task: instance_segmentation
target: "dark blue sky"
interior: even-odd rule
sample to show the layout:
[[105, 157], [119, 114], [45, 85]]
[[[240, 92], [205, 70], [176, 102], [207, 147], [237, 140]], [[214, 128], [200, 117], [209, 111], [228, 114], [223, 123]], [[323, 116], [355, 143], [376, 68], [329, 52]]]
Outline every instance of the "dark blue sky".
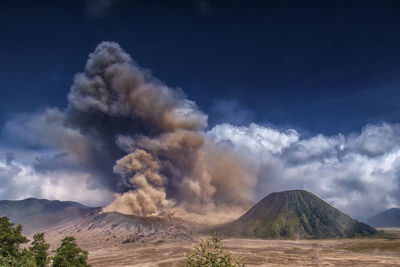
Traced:
[[209, 115], [210, 126], [226, 121], [238, 124], [247, 124], [253, 121], [262, 124], [271, 124], [281, 127], [294, 127], [304, 132], [331, 134], [358, 131], [366, 124], [383, 121], [400, 122], [400, 1], [266, 1], [262, 4], [254, 1], [100, 1], [101, 5], [83, 1], [1, 1], [0, 6], [0, 126], [9, 116], [21, 112], [30, 112], [48, 106], [65, 107], [67, 94], [74, 74], [83, 70], [88, 54], [103, 40], [117, 41], [142, 67], [151, 69], [155, 77], [172, 87], [179, 87]]

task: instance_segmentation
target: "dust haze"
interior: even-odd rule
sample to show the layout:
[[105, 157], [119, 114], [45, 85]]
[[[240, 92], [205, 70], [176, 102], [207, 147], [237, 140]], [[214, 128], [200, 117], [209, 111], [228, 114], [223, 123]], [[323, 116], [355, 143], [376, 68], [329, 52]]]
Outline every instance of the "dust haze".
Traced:
[[[62, 125], [64, 131], [53, 131], [50, 137], [52, 146], [67, 153], [78, 162], [94, 172], [98, 183], [114, 192], [114, 201], [105, 207], [104, 212], [116, 211], [121, 213], [144, 216], [170, 214], [190, 214], [197, 216], [212, 214], [227, 218], [235, 217], [248, 208], [253, 197], [254, 188], [257, 182], [255, 173], [251, 172], [248, 162], [229, 146], [221, 143], [217, 144], [205, 135], [207, 124], [207, 115], [200, 111], [194, 102], [187, 99], [181, 90], [170, 88], [139, 67], [116, 42], [102, 42], [88, 58], [84, 72], [76, 74], [68, 98], [68, 108], [64, 111], [54, 110], [50, 112], [55, 117], [51, 123]], [[65, 135], [69, 131], [74, 134], [66, 139]]]

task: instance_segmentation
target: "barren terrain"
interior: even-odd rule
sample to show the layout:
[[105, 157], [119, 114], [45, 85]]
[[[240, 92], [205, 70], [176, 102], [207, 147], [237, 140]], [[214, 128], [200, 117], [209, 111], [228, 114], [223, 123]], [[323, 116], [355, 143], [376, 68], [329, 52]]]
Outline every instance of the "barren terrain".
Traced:
[[[227, 250], [231, 251], [233, 255], [242, 257], [247, 266], [400, 266], [400, 240], [348, 239], [344, 240], [298, 241], [265, 240], [233, 239], [223, 240]], [[185, 251], [196, 243], [188, 242], [173, 242], [175, 243], [155, 244], [145, 244], [141, 245], [133, 244], [121, 244], [113, 247], [93, 248], [89, 247], [90, 263], [94, 266], [184, 266]]]
[[[400, 266], [400, 239], [394, 237], [393, 232], [399, 233], [400, 229], [390, 229], [390, 235], [385, 228], [386, 235], [377, 238], [314, 240], [271, 240], [249, 239], [227, 239], [223, 240], [226, 250], [230, 251], [235, 257], [241, 257], [247, 266]], [[195, 246], [203, 237], [193, 235], [184, 237], [178, 235], [174, 240], [173, 235], [161, 235], [144, 232], [143, 236], [129, 237], [128, 233], [117, 235], [100, 230], [82, 231], [77, 232], [72, 229], [54, 229], [47, 234], [48, 240], [52, 243], [52, 247], [56, 246], [62, 236], [70, 234], [76, 237], [80, 246], [89, 251], [89, 260], [93, 267], [112, 266], [184, 266], [185, 260], [185, 254], [188, 248]]]
[[[95, 211], [82, 218], [66, 222], [53, 227], [48, 227], [41, 229], [36, 229], [35, 232], [44, 231], [46, 240], [51, 244], [52, 251], [60, 244], [61, 239], [66, 236], [74, 236], [80, 246], [89, 252], [89, 262], [93, 267], [126, 266], [185, 266], [185, 255], [188, 249], [197, 245], [205, 236], [199, 235], [205, 226], [174, 217], [147, 217], [129, 216], [117, 213], [99, 213]], [[226, 250], [230, 251], [234, 257], [241, 257], [247, 266], [400, 266], [400, 228], [389, 228], [387, 229], [379, 229], [377, 236], [370, 238], [346, 239], [295, 240], [238, 239], [232, 238], [222, 240]], [[31, 239], [32, 234], [28, 234]]]

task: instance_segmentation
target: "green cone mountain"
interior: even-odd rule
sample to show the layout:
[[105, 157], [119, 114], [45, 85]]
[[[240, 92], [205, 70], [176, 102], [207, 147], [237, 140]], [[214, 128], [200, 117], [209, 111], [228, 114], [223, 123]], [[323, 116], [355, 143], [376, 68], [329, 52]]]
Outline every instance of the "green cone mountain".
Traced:
[[274, 193], [269, 195], [255, 205], [245, 214], [234, 222], [219, 227], [214, 229], [218, 234], [235, 237], [293, 239], [302, 238], [306, 239], [313, 238], [346, 238], [375, 235], [376, 231], [373, 227], [357, 221], [333, 207], [312, 193], [302, 190], [287, 191]]

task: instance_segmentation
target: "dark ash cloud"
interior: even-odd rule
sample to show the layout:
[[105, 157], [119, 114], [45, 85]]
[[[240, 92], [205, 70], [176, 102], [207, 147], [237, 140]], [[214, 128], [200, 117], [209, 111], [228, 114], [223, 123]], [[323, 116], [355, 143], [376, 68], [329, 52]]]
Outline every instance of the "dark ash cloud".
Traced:
[[[230, 213], [247, 208], [252, 197], [253, 188], [256, 183], [254, 175], [248, 170], [244, 159], [227, 146], [214, 143], [203, 134], [207, 124], [207, 116], [197, 108], [196, 104], [185, 97], [181, 90], [170, 88], [141, 69], [116, 42], [103, 42], [89, 55], [84, 72], [76, 74], [68, 98], [68, 108], [64, 111], [52, 108], [33, 114], [23, 114], [6, 123], [6, 132], [29, 143], [38, 145], [56, 151], [52, 157], [37, 157], [32, 166], [37, 173], [45, 174], [57, 171], [67, 172], [71, 170], [90, 174], [90, 188], [102, 188], [115, 193], [115, 201], [106, 207], [105, 210], [141, 215], [161, 214], [167, 212], [175, 212], [176, 208], [189, 212], [204, 214], [211, 212]], [[26, 131], [32, 134], [26, 136]]]
[[[103, 203], [110, 200], [114, 192], [114, 201], [104, 210], [143, 215], [186, 212], [208, 215], [239, 213], [247, 208], [250, 200], [257, 200], [274, 191], [303, 188], [315, 193], [351, 215], [365, 219], [374, 213], [400, 204], [400, 125], [385, 123], [365, 126], [359, 133], [328, 136], [320, 134], [305, 138], [297, 130], [289, 129], [285, 131], [252, 123], [248, 126], [236, 126], [226, 123], [217, 125], [206, 133], [207, 116], [179, 90], [167, 86], [141, 69], [117, 43], [103, 42], [90, 54], [83, 72], [76, 74], [68, 98], [68, 107], [64, 110], [49, 108], [35, 113], [21, 114], [7, 121], [4, 130], [6, 135], [39, 151], [30, 163], [22, 163], [10, 154], [0, 162], [0, 179], [4, 185], [0, 192], [2, 199], [36, 195], [42, 197], [74, 200], [86, 203]], [[215, 101], [214, 112], [226, 120], [243, 125], [252, 119], [252, 114], [243, 109], [234, 101]]]

